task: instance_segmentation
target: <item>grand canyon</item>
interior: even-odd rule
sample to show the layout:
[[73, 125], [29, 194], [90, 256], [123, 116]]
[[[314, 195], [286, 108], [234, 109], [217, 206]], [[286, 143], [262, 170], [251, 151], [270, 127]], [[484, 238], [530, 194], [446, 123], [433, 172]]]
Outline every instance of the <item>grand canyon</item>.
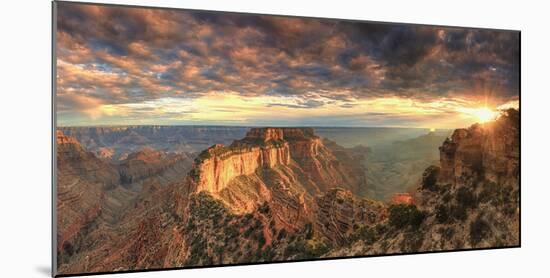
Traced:
[[233, 13], [54, 1], [53, 192], [53, 276], [247, 264], [512, 247], [520, 247], [520, 35], [517, 31]]
[[[57, 244], [60, 273], [119, 271], [293, 260], [511, 246], [519, 245], [519, 111], [511, 109], [506, 111], [495, 121], [454, 130], [447, 136], [433, 132], [403, 141], [396, 140], [391, 148], [379, 146], [389, 163], [403, 167], [376, 171], [409, 171], [399, 173], [373, 174], [369, 167], [380, 167], [375, 148], [363, 146], [346, 147], [316, 133], [315, 128], [301, 127], [258, 127], [244, 128], [143, 126], [135, 127], [74, 127], [58, 128], [57, 135], [58, 199], [57, 204], [58, 221]], [[383, 180], [399, 180], [401, 187], [384, 188]], [[210, 140], [220, 141], [200, 151], [191, 147], [211, 144]], [[437, 159], [422, 149], [431, 149]], [[415, 169], [419, 163], [426, 169]]]

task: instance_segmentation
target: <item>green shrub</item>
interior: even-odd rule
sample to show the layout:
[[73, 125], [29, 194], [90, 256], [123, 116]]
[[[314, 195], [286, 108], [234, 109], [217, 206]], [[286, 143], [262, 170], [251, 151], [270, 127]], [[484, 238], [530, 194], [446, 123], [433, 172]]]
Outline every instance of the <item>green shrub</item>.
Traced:
[[260, 248], [263, 247], [263, 246], [266, 242], [266, 240], [264, 236], [263, 231], [262, 229], [258, 229], [254, 232], [253, 236], [253, 240], [257, 242], [258, 246], [256, 247]]
[[497, 184], [493, 182], [489, 182], [484, 184], [483, 188], [478, 197], [480, 203], [486, 203], [490, 202], [492, 205], [499, 206], [505, 205], [514, 202], [513, 198], [514, 194], [511, 194], [513, 190], [511, 186], [505, 186]]
[[252, 219], [253, 218], [253, 214], [249, 213], [246, 213], [244, 216], [245, 219], [248, 220]]
[[293, 256], [297, 259], [306, 259], [317, 258], [331, 250], [332, 246], [327, 241], [317, 238], [307, 240], [302, 237], [300, 237], [293, 241], [289, 244], [285, 250], [285, 257], [293, 257]]
[[441, 196], [442, 194], [445, 198], [445, 196], [449, 196], [450, 190], [452, 186], [451, 184], [447, 184], [443, 185], [439, 185], [438, 188], [438, 192]]
[[281, 240], [286, 237], [287, 233], [285, 229], [284, 228], [280, 230], [278, 235], [277, 238], [279, 240]]
[[221, 245], [217, 245], [219, 246], [215, 246], [214, 249], [214, 253], [219, 256], [221, 256], [222, 255], [224, 251], [224, 247]]
[[389, 220], [389, 224], [397, 228], [404, 228], [410, 225], [414, 228], [418, 228], [423, 221], [425, 217], [425, 212], [419, 211], [415, 205], [399, 204], [395, 205], [391, 205], [389, 209], [390, 213]]
[[312, 223], [308, 222], [305, 226], [303, 232], [305, 235], [305, 239], [311, 239], [313, 236], [313, 228]]
[[417, 229], [422, 223], [424, 220], [426, 216], [425, 212], [420, 211], [416, 209], [416, 205], [412, 215], [411, 214], [410, 223], [410, 224], [413, 228]]
[[448, 227], [443, 229], [442, 229], [441, 233], [444, 239], [448, 240], [447, 241], [451, 240], [452, 237], [455, 233], [455, 231], [453, 227]]
[[458, 204], [466, 208], [475, 208], [477, 205], [477, 199], [473, 192], [471, 190], [466, 187], [462, 187], [458, 189], [456, 196], [456, 201], [457, 199]]
[[351, 237], [351, 241], [363, 240], [365, 243], [370, 244], [374, 243], [377, 239], [378, 233], [377, 235], [376, 228], [372, 227], [365, 226], [361, 226], [353, 233]]
[[470, 237], [470, 242], [472, 246], [476, 246], [479, 243], [489, 235], [491, 230], [489, 224], [479, 216], [475, 219], [475, 220], [470, 223], [470, 233], [469, 231]]
[[516, 212], [518, 207], [513, 205], [506, 205], [503, 210], [503, 212], [507, 215], [512, 216], [510, 215], [514, 215], [515, 211]]
[[302, 239], [298, 239], [296, 240], [291, 242], [286, 248], [284, 253], [285, 257], [297, 256], [299, 260], [305, 253], [306, 248], [305, 245], [305, 241]]
[[377, 224], [374, 228], [377, 234], [377, 235], [381, 235], [385, 233], [388, 230], [386, 225], [381, 224]]
[[452, 205], [450, 208], [450, 216], [455, 219], [458, 220], [465, 220], [467, 217], [466, 208], [462, 205]]
[[433, 191], [437, 190], [437, 185], [436, 183], [440, 172], [440, 168], [441, 167], [432, 165], [425, 170], [422, 177], [422, 189]]
[[194, 222], [194, 219], [190, 218], [187, 224], [186, 230], [188, 231], [192, 231], [195, 230], [196, 226]]
[[438, 205], [436, 208], [436, 219], [438, 223], [447, 223], [449, 219], [449, 213], [448, 209], [446, 205]]
[[259, 233], [257, 238], [258, 244], [258, 248], [260, 248], [264, 246], [266, 242], [266, 240], [262, 231], [261, 233]]
[[447, 203], [451, 201], [452, 200], [452, 196], [450, 192], [446, 192], [443, 196], [442, 201], [443, 199], [443, 202]]
[[259, 250], [260, 255], [259, 259], [262, 261], [272, 261], [274, 256], [275, 256], [275, 253], [271, 247], [272, 246], [268, 246], [264, 249], [266, 250]]
[[264, 204], [258, 208], [258, 211], [263, 214], [268, 214], [270, 212], [270, 208], [268, 203], [266, 202], [264, 202]]
[[199, 235], [197, 235], [193, 240], [191, 243], [190, 257], [188, 263], [192, 265], [197, 264], [201, 262], [201, 259], [204, 263], [204, 260], [207, 256], [207, 241]]
[[229, 238], [233, 238], [238, 236], [239, 234], [239, 230], [233, 225], [227, 225], [229, 226], [225, 226], [224, 231], [225, 236]]
[[254, 229], [251, 227], [248, 228], [248, 230], [247, 228], [243, 234], [244, 237], [246, 238], [250, 237], [250, 236], [252, 233]]
[[402, 245], [402, 249], [408, 252], [417, 252], [420, 248], [421, 247], [424, 240], [424, 235], [423, 233], [415, 232], [410, 232], [406, 234], [401, 243]]

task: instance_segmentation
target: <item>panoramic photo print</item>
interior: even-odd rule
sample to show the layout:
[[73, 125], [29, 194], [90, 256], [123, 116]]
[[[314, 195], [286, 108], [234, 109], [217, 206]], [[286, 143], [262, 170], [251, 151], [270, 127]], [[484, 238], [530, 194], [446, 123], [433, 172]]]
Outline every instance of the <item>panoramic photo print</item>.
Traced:
[[520, 246], [520, 33], [516, 31], [384, 23], [201, 11], [54, 2], [55, 92], [54, 270], [57, 275], [211, 266], [508, 247]]

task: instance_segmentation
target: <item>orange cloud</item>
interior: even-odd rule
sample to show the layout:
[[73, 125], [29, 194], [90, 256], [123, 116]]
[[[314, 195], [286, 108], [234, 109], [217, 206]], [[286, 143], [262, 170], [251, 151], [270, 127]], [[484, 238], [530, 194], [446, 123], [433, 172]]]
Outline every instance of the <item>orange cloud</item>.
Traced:
[[135, 54], [142, 56], [150, 56], [151, 54], [151, 52], [149, 48], [145, 43], [141, 42], [131, 42], [128, 46], [129, 50]]

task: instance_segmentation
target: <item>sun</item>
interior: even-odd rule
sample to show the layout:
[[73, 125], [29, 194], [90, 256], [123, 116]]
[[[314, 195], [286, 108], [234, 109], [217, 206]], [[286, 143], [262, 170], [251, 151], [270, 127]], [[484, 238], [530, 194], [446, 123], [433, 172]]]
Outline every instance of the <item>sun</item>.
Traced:
[[464, 108], [460, 110], [461, 112], [470, 116], [476, 119], [477, 122], [481, 123], [485, 123], [489, 121], [493, 120], [498, 116], [498, 112], [494, 111], [487, 107], [481, 107], [479, 108]]

